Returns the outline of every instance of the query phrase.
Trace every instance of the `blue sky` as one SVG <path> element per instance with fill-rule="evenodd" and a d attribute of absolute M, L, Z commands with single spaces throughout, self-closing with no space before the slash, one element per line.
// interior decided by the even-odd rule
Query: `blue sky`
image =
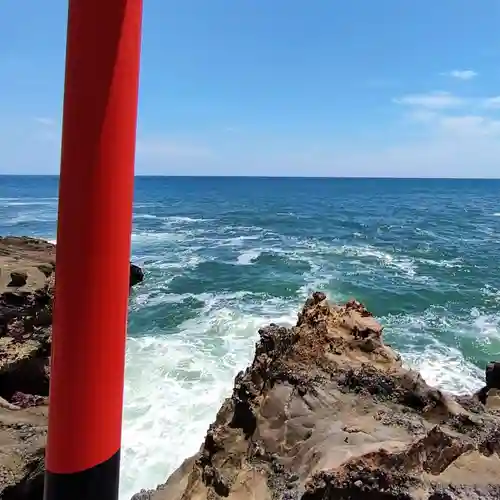
<path fill-rule="evenodd" d="M 140 174 L 390 176 L 500 177 L 500 3 L 496 0 L 270 0 L 145 0 L 136 172 Z M 2 2 L 0 20 L 0 173 L 54 173 L 58 172 L 67 1 L 16 0 Z"/>

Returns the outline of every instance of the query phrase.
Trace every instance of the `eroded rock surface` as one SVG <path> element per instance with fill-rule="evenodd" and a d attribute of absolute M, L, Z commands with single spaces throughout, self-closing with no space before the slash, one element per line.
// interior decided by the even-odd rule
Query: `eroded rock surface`
<path fill-rule="evenodd" d="M 27 409 L 9 410 L 0 407 L 0 499 L 5 500 L 43 500 L 44 464 L 44 457 L 47 428 L 47 405 Z"/>
<path fill-rule="evenodd" d="M 382 327 L 360 303 L 352 301 L 342 306 L 330 305 L 323 293 L 316 293 L 306 304 L 299 317 L 296 327 L 290 329 L 272 325 L 261 330 L 254 359 L 250 367 L 236 377 L 232 396 L 224 402 L 197 455 L 189 459 L 157 490 L 137 494 L 133 500 L 335 500 L 340 499 L 411 500 L 500 499 L 500 410 L 492 402 L 497 396 L 491 367 L 481 403 L 479 396 L 453 397 L 427 385 L 418 373 L 405 369 L 398 354 L 382 342 Z"/>

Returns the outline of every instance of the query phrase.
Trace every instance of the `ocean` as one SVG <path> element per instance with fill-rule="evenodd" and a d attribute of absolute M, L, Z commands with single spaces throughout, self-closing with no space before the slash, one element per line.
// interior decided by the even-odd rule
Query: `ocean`
<path fill-rule="evenodd" d="M 336 302 L 356 297 L 385 325 L 385 339 L 401 353 L 406 364 L 419 370 L 428 383 L 456 393 L 471 392 L 481 387 L 486 362 L 500 359 L 500 181 L 432 180 L 209 178 L 140 177 L 136 179 L 133 234 L 133 261 L 145 267 L 145 282 L 133 290 L 130 301 L 124 417 L 121 498 L 128 500 L 134 492 L 160 484 L 186 457 L 196 452 L 224 397 L 230 393 L 235 374 L 251 361 L 259 327 L 272 322 L 291 325 L 309 292 L 322 289 Z M 0 177 L 0 234 L 27 235 L 56 239 L 57 177 L 10 177 Z"/>

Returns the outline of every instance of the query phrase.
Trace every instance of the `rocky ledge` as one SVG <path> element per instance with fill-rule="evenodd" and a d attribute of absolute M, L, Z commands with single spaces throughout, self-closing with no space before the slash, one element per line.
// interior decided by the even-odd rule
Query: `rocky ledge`
<path fill-rule="evenodd" d="M 44 456 L 47 419 L 47 400 L 50 377 L 49 365 L 51 342 L 52 309 L 54 294 L 54 281 L 56 269 L 56 246 L 44 240 L 22 237 L 0 237 L 0 498 L 4 500 L 42 500 L 43 492 Z M 143 271 L 131 263 L 130 280 L 131 287 L 143 280 Z"/>
<path fill-rule="evenodd" d="M 224 402 L 198 453 L 189 459 L 157 490 L 135 494 L 132 500 L 336 500 L 340 499 L 411 500 L 500 499 L 500 363 L 492 363 L 487 370 L 487 386 L 476 395 L 454 397 L 426 384 L 418 373 L 404 368 L 400 356 L 382 342 L 382 327 L 360 303 L 352 301 L 342 306 L 330 304 L 323 293 L 316 293 L 306 302 L 295 327 L 289 329 L 273 325 L 261 330 L 254 359 L 250 367 L 236 376 L 232 396 Z"/>

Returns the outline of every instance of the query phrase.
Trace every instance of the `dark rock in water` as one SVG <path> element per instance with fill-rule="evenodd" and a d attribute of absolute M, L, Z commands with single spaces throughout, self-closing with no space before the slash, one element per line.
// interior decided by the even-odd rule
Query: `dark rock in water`
<path fill-rule="evenodd" d="M 26 272 L 19 271 L 15 271 L 10 273 L 10 277 L 11 279 L 7 286 L 10 287 L 22 287 L 26 285 L 28 276 Z"/>
<path fill-rule="evenodd" d="M 142 269 L 138 266 L 131 263 L 130 266 L 130 287 L 132 287 L 144 281 L 144 273 Z"/>
<path fill-rule="evenodd" d="M 490 391 L 500 390 L 500 362 L 490 362 L 487 366 L 485 371 L 486 385 L 475 394 L 477 398 L 482 404 L 486 404 Z"/>
<path fill-rule="evenodd" d="M 500 445 L 500 411 L 490 405 L 484 406 L 472 397 L 454 397 L 427 385 L 419 374 L 403 367 L 400 356 L 382 342 L 382 327 L 360 303 L 353 300 L 342 306 L 330 304 L 323 293 L 315 293 L 306 303 L 294 328 L 285 328 L 274 325 L 261 329 L 253 363 L 236 377 L 232 395 L 224 402 L 208 432 L 198 454 L 187 460 L 158 490 L 138 493 L 133 500 L 285 500 L 318 500 L 363 499 L 381 500 L 500 499 Z M 493 373 L 491 367 L 487 377 L 491 382 Z"/>
<path fill-rule="evenodd" d="M 486 369 L 486 386 L 490 389 L 500 389 L 500 362 L 490 362 Z"/>
<path fill-rule="evenodd" d="M 5 500 L 43 500 L 44 462 L 50 370 L 51 333 L 56 267 L 56 246 L 46 241 L 23 237 L 0 237 L 0 499 Z M 131 264 L 130 271 L 131 286 L 143 280 L 144 276 L 140 267 Z"/>

